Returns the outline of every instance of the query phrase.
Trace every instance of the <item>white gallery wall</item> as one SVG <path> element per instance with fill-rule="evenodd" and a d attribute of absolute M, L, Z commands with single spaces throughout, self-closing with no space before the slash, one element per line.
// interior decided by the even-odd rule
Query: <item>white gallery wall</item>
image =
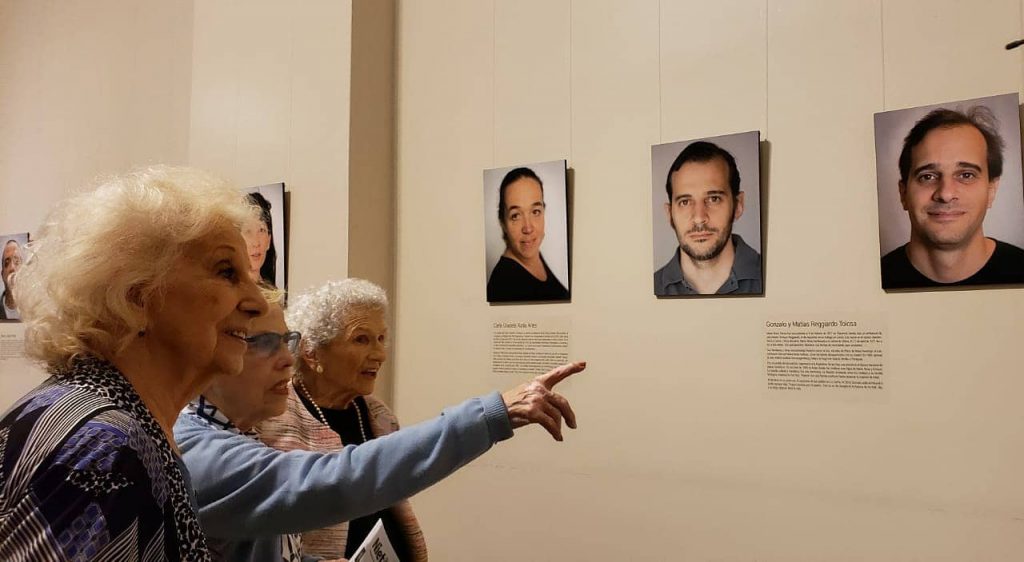
<path fill-rule="evenodd" d="M 872 115 L 879 111 L 1022 90 L 1022 54 L 1003 51 L 1003 44 L 1024 35 L 1020 0 L 730 1 L 411 0 L 401 3 L 398 17 L 397 342 L 395 400 L 404 423 L 417 421 L 466 396 L 519 382 L 490 374 L 490 327 L 496 320 L 568 319 L 573 357 L 589 360 L 589 369 L 561 387 L 576 408 L 581 428 L 556 444 L 539 428 L 530 428 L 414 500 L 435 560 L 696 560 L 1020 560 L 1024 554 L 1024 417 L 1018 348 L 1024 329 L 1024 296 L 1020 289 L 886 294 L 880 288 Z M 756 129 L 762 131 L 766 282 L 764 298 L 656 300 L 651 293 L 650 145 Z M 482 169 L 561 158 L 572 168 L 572 304 L 493 307 L 485 303 L 483 198 Z M 838 315 L 880 319 L 887 333 L 885 389 L 870 401 L 829 394 L 809 399 L 765 391 L 763 326 L 767 317 Z"/>
<path fill-rule="evenodd" d="M 101 176 L 123 172 L 135 166 L 156 163 L 184 164 L 188 161 L 193 1 L 165 0 L 124 1 L 0 0 L 0 226 L 0 233 L 35 232 L 51 206 L 70 192 L 83 188 Z M 44 373 L 23 359 L 0 360 L 0 410 L 43 379 Z M 0 323 L 0 333 L 21 335 L 21 324 Z"/>
<path fill-rule="evenodd" d="M 289 287 L 298 290 L 348 275 L 349 268 L 390 288 L 393 274 L 393 243 L 388 226 L 393 212 L 393 7 L 391 2 L 368 0 L 309 0 L 298 4 L 282 0 L 133 2 L 128 0 L 0 1 L 0 232 L 35 231 L 50 207 L 70 191 L 89 185 L 94 178 L 153 163 L 185 164 L 208 169 L 244 187 L 284 181 L 291 196 Z M 42 379 L 43 373 L 23 360 L 0 360 L 0 409 Z M 350 150 L 350 134 L 373 152 L 369 158 Z M 0 332 L 21 334 L 20 324 L 0 324 Z M 357 221 L 350 223 L 350 196 L 360 210 Z M 355 16 L 372 35 L 352 31 Z M 349 174 L 358 174 L 359 188 L 349 191 Z M 355 110 L 361 112 L 353 127 L 349 116 Z M 350 227 L 359 242 L 349 247 Z M 386 398 L 390 387 L 385 381 L 380 390 Z"/>
<path fill-rule="evenodd" d="M 304 289 L 330 278 L 345 277 L 347 270 L 349 111 L 352 1 L 316 0 L 297 4 L 276 0 L 218 0 L 195 2 L 195 14 L 189 162 L 195 166 L 220 172 L 244 187 L 284 181 L 291 196 L 289 239 L 289 289 Z"/>
<path fill-rule="evenodd" d="M 151 162 L 189 163 L 213 169 L 244 185 L 284 180 L 292 193 L 291 287 L 298 289 L 352 272 L 386 279 L 390 236 L 396 234 L 395 406 L 404 424 L 416 422 L 469 395 L 518 384 L 519 378 L 490 376 L 490 326 L 497 319 L 554 318 L 570 322 L 573 356 L 590 360 L 589 370 L 559 387 L 574 401 L 581 427 L 559 445 L 534 426 L 414 500 L 434 560 L 1019 560 L 1024 554 L 1023 413 L 1016 347 L 1024 329 L 1021 289 L 885 295 L 879 288 L 872 114 L 877 111 L 1022 90 L 1022 53 L 1002 51 L 1002 43 L 1024 36 L 1022 0 L 848 0 L 672 1 L 408 0 L 398 3 L 396 125 L 377 125 L 390 114 L 351 110 L 357 99 L 390 103 L 381 45 L 355 19 L 369 6 L 361 0 L 247 1 L 0 0 L 0 220 L 7 230 L 34 230 L 52 203 L 91 177 Z M 656 300 L 651 294 L 650 144 L 750 130 L 762 131 L 766 278 L 764 298 Z M 482 169 L 562 157 L 572 169 L 572 304 L 491 307 L 484 302 Z M 764 392 L 763 323 L 770 316 L 842 314 L 882 318 L 887 336 L 886 389 L 874 400 L 782 397 Z M 0 410 L 42 376 L 16 361 L 0 362 Z M 395 130 L 397 202 L 387 196 L 385 156 Z"/>
<path fill-rule="evenodd" d="M 282 0 L 220 0 L 195 2 L 189 164 L 219 172 L 243 187 L 284 181 L 289 196 L 288 290 L 295 294 L 330 280 L 358 274 L 391 289 L 393 285 L 393 139 L 394 3 L 386 0 L 305 0 L 299 3 Z M 390 378 L 386 370 L 378 393 L 390 399 Z"/>

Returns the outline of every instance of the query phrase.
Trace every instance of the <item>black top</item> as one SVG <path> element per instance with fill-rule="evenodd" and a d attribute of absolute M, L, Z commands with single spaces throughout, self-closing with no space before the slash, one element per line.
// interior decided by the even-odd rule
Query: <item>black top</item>
<path fill-rule="evenodd" d="M 1014 284 L 1024 283 L 1024 250 L 1016 246 L 993 239 L 996 244 L 996 248 L 987 263 L 975 274 L 963 280 L 952 283 L 941 283 L 928 278 L 917 270 L 910 261 L 906 251 L 906 244 L 885 255 L 881 261 L 882 288 L 889 289 L 939 287 L 983 285 Z"/>
<path fill-rule="evenodd" d="M 539 280 L 516 261 L 508 257 L 502 256 L 492 271 L 487 284 L 487 302 L 546 301 L 559 301 L 570 300 L 569 292 L 560 282 L 541 256 L 541 260 L 547 277 L 546 281 Z"/>
<path fill-rule="evenodd" d="M 391 508 L 386 508 L 381 511 L 351 520 L 348 524 L 348 533 L 344 558 L 351 558 L 372 529 L 378 519 L 382 519 L 385 530 L 399 560 L 412 560 L 411 550 L 405 533 L 395 517 Z M 353 402 L 353 406 L 342 410 L 322 408 L 323 414 L 330 428 L 338 434 L 345 445 L 357 445 L 365 442 L 361 433 L 357 415 L 361 417 L 368 440 L 375 438 L 369 419 L 368 407 L 363 396 L 357 396 Z M 316 409 L 308 400 L 304 393 L 297 393 L 307 410 L 314 417 L 319 419 Z"/>

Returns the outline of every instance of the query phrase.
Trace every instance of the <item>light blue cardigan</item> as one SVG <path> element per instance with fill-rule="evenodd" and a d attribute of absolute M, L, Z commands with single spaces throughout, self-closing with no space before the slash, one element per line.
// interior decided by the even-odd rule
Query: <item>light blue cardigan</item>
<path fill-rule="evenodd" d="M 275 562 L 281 561 L 281 535 L 316 529 L 376 512 L 427 488 L 487 451 L 493 444 L 512 437 L 511 423 L 501 395 L 496 392 L 445 409 L 439 417 L 334 453 L 299 451 L 282 452 L 268 447 L 250 437 L 219 428 L 193 413 L 183 412 L 174 425 L 174 435 L 191 476 L 199 508 L 200 521 L 215 557 L 230 561 Z"/>

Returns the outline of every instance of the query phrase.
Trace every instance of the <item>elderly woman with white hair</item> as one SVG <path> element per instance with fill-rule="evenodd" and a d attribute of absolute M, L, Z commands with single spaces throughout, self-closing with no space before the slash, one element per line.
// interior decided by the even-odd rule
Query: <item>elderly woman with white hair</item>
<path fill-rule="evenodd" d="M 261 440 L 281 450 L 339 451 L 348 445 L 357 445 L 356 449 L 404 434 L 391 410 L 372 395 L 380 369 L 388 358 L 387 296 L 382 288 L 360 278 L 330 282 L 293 300 L 287 312 L 289 328 L 303 333 L 285 415 L 260 424 Z M 575 417 L 567 400 L 550 389 L 558 381 L 585 368 L 585 363 L 568 364 L 503 394 L 495 393 L 472 399 L 461 406 L 477 426 L 507 427 L 509 432 L 493 441 L 511 437 L 511 429 L 538 422 L 560 441 L 562 417 L 574 429 Z M 407 500 L 403 499 L 356 518 L 301 535 L 305 553 L 331 558 L 350 557 L 377 520 L 381 519 L 401 561 L 413 562 L 427 560 L 426 547 L 419 526 Z M 378 491 L 388 490 L 400 478 L 413 479 L 446 456 L 463 456 L 462 448 L 473 453 L 465 462 L 489 448 L 492 442 L 475 443 L 472 431 L 460 430 L 437 436 L 424 436 L 414 445 L 428 453 L 436 440 L 448 447 L 400 470 L 392 480 L 379 479 Z M 458 420 L 453 407 L 445 415 Z"/>
<path fill-rule="evenodd" d="M 271 292 L 269 314 L 254 320 L 242 372 L 239 377 L 218 377 L 205 392 L 185 409 L 175 424 L 175 435 L 195 484 L 201 522 L 217 559 L 237 561 L 300 560 L 303 554 L 337 557 L 343 554 L 318 552 L 316 547 L 295 534 L 370 516 L 376 516 L 445 477 L 488 450 L 495 443 L 510 438 L 514 427 L 542 421 L 559 436 L 562 415 L 575 428 L 575 417 L 566 400 L 550 390 L 557 382 L 585 368 L 583 363 L 566 364 L 502 394 L 495 392 L 446 409 L 441 416 L 400 430 L 372 418 L 364 422 L 368 437 L 387 435 L 344 445 L 340 437 L 308 411 L 289 385 L 301 335 L 287 328 L 278 295 Z M 328 313 L 311 320 L 338 323 L 349 328 L 334 335 L 313 326 L 310 319 L 297 321 L 317 333 L 307 341 L 348 339 L 363 342 L 359 313 L 382 314 L 386 301 L 380 288 L 362 280 L 345 280 L 297 300 L 302 314 Z M 380 403 L 368 396 L 354 396 L 361 410 L 368 404 L 391 424 L 396 423 Z M 318 359 L 320 366 L 333 360 L 309 346 L 301 355 Z M 387 529 L 393 543 L 409 540 L 403 527 Z M 309 451 L 305 439 L 311 436 L 333 446 Z M 291 451 L 276 450 L 256 441 L 265 438 Z M 260 425 L 260 421 L 284 413 L 285 417 Z M 345 374 L 338 364 L 328 363 L 335 373 Z M 328 405 L 317 413 L 332 417 Z M 331 306 L 321 307 L 320 297 L 330 300 Z M 418 554 L 403 561 L 421 560 L 424 555 Z M 378 353 L 372 352 L 373 361 L 380 361 Z M 382 342 L 375 338 L 372 349 Z"/>
<path fill-rule="evenodd" d="M 50 214 L 18 275 L 17 297 L 26 331 L 26 354 L 42 363 L 53 375 L 18 401 L 0 418 L 0 560 L 211 560 L 194 508 L 194 493 L 172 437 L 172 426 L 180 410 L 216 376 L 240 373 L 250 322 L 265 313 L 268 306 L 250 275 L 246 247 L 239 228 L 256 213 L 233 186 L 204 173 L 182 168 L 154 167 L 109 180 L 91 192 L 70 198 Z"/>

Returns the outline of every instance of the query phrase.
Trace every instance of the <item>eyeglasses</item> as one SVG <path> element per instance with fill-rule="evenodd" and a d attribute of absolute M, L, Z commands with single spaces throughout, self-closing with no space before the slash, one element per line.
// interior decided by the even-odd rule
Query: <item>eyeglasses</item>
<path fill-rule="evenodd" d="M 279 350 L 282 344 L 286 345 L 289 352 L 295 355 L 298 350 L 298 345 L 301 338 L 301 333 L 294 331 L 289 331 L 282 334 L 273 332 L 268 332 L 252 336 L 245 338 L 250 352 L 257 353 L 262 355 L 269 356 L 273 354 Z"/>

